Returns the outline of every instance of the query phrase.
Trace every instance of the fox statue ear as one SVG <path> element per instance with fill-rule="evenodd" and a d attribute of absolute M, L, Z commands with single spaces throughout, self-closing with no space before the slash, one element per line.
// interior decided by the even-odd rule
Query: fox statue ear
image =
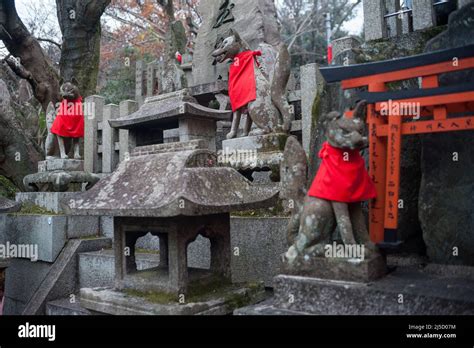
<path fill-rule="evenodd" d="M 241 38 L 237 31 L 233 30 L 235 29 L 230 29 L 231 36 L 234 36 L 237 42 L 240 42 L 241 40 Z"/>
<path fill-rule="evenodd" d="M 367 103 L 365 100 L 361 100 L 363 101 L 359 101 L 356 106 L 354 112 L 354 118 L 365 120 L 367 115 L 366 111 Z"/>
<path fill-rule="evenodd" d="M 72 77 L 71 81 L 74 85 L 78 86 L 79 84 L 79 83 L 75 77 Z"/>

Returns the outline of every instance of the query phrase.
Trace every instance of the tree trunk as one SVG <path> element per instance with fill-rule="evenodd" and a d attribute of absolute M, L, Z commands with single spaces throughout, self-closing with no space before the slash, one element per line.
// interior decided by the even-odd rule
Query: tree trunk
<path fill-rule="evenodd" d="M 16 61 L 10 61 L 10 65 L 15 72 L 20 76 L 28 80 L 32 86 L 35 97 L 41 104 L 45 112 L 50 101 L 54 103 L 59 102 L 59 90 L 58 75 L 54 68 L 52 63 L 46 55 L 37 40 L 30 34 L 18 15 L 15 6 L 14 0 L 0 0 L 0 37 L 10 54 L 16 58 Z"/>
<path fill-rule="evenodd" d="M 69 81 L 74 77 L 78 80 L 81 93 L 84 97 L 94 94 L 96 91 L 100 54 L 101 25 L 100 19 L 110 0 L 89 0 L 85 1 L 73 0 L 56 0 L 58 18 L 63 37 L 62 51 L 60 63 L 61 76 L 65 81 Z"/>

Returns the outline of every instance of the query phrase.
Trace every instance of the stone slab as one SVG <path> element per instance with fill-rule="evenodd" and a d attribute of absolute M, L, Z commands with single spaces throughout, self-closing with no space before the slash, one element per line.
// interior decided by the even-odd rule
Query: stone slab
<path fill-rule="evenodd" d="M 0 236 L 4 243 L 8 242 L 15 245 L 31 245 L 35 248 L 37 247 L 37 261 L 54 262 L 64 246 L 67 240 L 67 216 L 27 215 L 7 215 L 5 225 L 5 233 Z"/>
<path fill-rule="evenodd" d="M 21 302 L 23 308 L 39 287 L 51 268 L 51 264 L 46 262 L 39 262 L 33 263 L 28 260 L 22 259 L 12 259 L 10 263 L 10 267 L 6 269 L 5 280 L 5 295 L 7 298 L 5 301 L 4 314 L 9 315 L 19 315 L 22 313 L 15 310 L 15 306 L 10 306 L 11 310 L 7 310 L 9 299 Z"/>
<path fill-rule="evenodd" d="M 289 267 L 286 263 L 282 266 L 282 274 L 305 276 L 326 279 L 364 282 L 368 282 L 383 277 L 387 272 L 386 264 L 381 254 L 367 258 L 363 260 L 359 259 L 313 257 L 308 260 L 302 260 L 296 265 Z"/>
<path fill-rule="evenodd" d="M 311 315 L 310 313 L 306 313 L 276 308 L 273 304 L 273 299 L 269 299 L 257 304 L 244 307 L 238 309 L 234 311 L 233 315 L 248 316 L 258 316 L 256 315 L 265 316 L 290 316 Z"/>
<path fill-rule="evenodd" d="M 149 302 L 144 298 L 128 295 L 125 293 L 105 288 L 90 289 L 86 288 L 80 290 L 80 302 L 83 307 L 97 312 L 115 315 L 223 315 L 230 314 L 235 310 L 238 305 L 244 305 L 259 302 L 265 299 L 265 293 L 263 288 L 244 288 L 231 289 L 224 294 L 214 297 L 210 296 L 201 302 L 182 304 L 177 303 L 161 304 Z"/>
<path fill-rule="evenodd" d="M 47 160 L 38 162 L 38 172 L 44 172 L 61 170 L 62 171 L 84 171 L 84 160 L 68 159 L 49 159 Z"/>
<path fill-rule="evenodd" d="M 46 306 L 46 315 L 51 316 L 80 316 L 93 315 L 94 313 L 80 306 L 79 302 L 71 303 L 68 297 L 64 299 L 61 299 L 53 301 L 48 302 Z"/>
<path fill-rule="evenodd" d="M 69 239 L 89 237 L 98 236 L 100 233 L 100 224 L 99 222 L 100 218 L 96 216 L 67 216 L 67 238 Z"/>
<path fill-rule="evenodd" d="M 368 284 L 364 283 L 329 280 L 305 277 L 280 275 L 275 278 L 274 307 L 286 310 L 299 311 L 321 315 L 474 315 L 474 279 L 471 272 L 463 270 L 455 271 L 451 268 L 445 270 L 443 265 L 434 265 L 423 269 L 416 267 L 401 267 L 386 277 Z"/>
<path fill-rule="evenodd" d="M 111 246 L 109 239 L 103 238 L 95 238 L 97 239 L 77 240 L 70 240 L 63 249 L 57 259 L 52 265 L 40 285 L 26 305 L 22 313 L 24 315 L 44 315 L 47 302 L 61 298 L 69 297 L 76 293 L 78 281 L 77 272 L 78 254 L 82 252 L 107 248 Z"/>

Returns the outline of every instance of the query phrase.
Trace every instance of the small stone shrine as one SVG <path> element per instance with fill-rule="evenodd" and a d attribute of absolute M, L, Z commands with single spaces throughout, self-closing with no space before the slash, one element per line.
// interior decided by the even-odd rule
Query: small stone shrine
<path fill-rule="evenodd" d="M 225 282 L 230 280 L 230 212 L 271 207 L 278 198 L 278 189 L 255 187 L 234 169 L 218 166 L 217 155 L 209 149 L 215 149 L 214 139 L 217 120 L 229 117 L 229 113 L 200 106 L 184 90 L 148 99 L 138 112 L 121 119 L 110 121 L 111 126 L 129 130 L 131 142 L 135 146 L 131 151 L 129 159 L 122 162 L 114 173 L 103 179 L 89 191 L 78 195 L 68 203 L 67 211 L 75 215 L 110 216 L 114 218 L 115 289 L 81 289 L 81 304 L 90 310 L 113 314 L 147 313 L 152 314 L 194 314 L 208 311 L 219 305 L 228 306 L 219 300 L 190 308 L 177 303 L 178 297 L 187 295 L 193 283 L 212 284 L 219 278 Z M 160 238 L 160 265 L 156 268 L 138 271 L 135 256 L 135 244 L 138 239 L 150 232 Z M 209 270 L 187 269 L 187 246 L 196 239 L 199 235 L 209 238 L 211 243 L 211 265 Z M 134 306 L 127 300 L 127 309 L 124 313 L 118 309 L 126 291 L 149 292 L 175 297 L 177 302 L 153 306 L 147 302 Z M 162 144 L 162 131 L 179 127 L 180 143 Z M 257 293 L 261 296 L 263 292 L 261 287 Z M 135 304 L 141 300 L 135 298 Z"/>

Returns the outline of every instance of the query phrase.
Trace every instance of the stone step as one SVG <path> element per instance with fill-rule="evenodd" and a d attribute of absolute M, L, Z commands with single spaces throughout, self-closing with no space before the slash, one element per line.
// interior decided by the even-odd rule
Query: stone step
<path fill-rule="evenodd" d="M 57 300 L 46 303 L 46 315 L 51 316 L 77 316 L 94 315 L 97 314 L 82 307 L 78 301 L 71 303 L 69 298 L 66 298 Z"/>
<path fill-rule="evenodd" d="M 94 252 L 88 252 L 79 254 L 79 288 L 87 288 L 106 287 L 113 286 L 114 282 L 114 251 L 110 249 Z M 137 253 L 136 256 L 137 268 L 140 270 L 157 267 L 159 264 L 159 253 Z"/>
<path fill-rule="evenodd" d="M 276 315 L 280 316 L 285 315 L 283 316 L 302 315 L 310 315 L 310 313 L 299 312 L 288 310 L 278 308 L 273 305 L 273 299 L 270 299 L 254 305 L 240 308 L 234 311 L 233 315 L 248 316 L 253 316 L 257 315 L 266 316 L 276 316 Z"/>
<path fill-rule="evenodd" d="M 429 265 L 423 268 L 417 267 L 398 267 L 394 272 L 379 280 L 369 283 L 362 283 L 283 275 L 277 276 L 274 282 L 274 307 L 281 309 L 299 312 L 304 312 L 321 315 L 474 315 L 474 267 L 435 265 Z"/>

